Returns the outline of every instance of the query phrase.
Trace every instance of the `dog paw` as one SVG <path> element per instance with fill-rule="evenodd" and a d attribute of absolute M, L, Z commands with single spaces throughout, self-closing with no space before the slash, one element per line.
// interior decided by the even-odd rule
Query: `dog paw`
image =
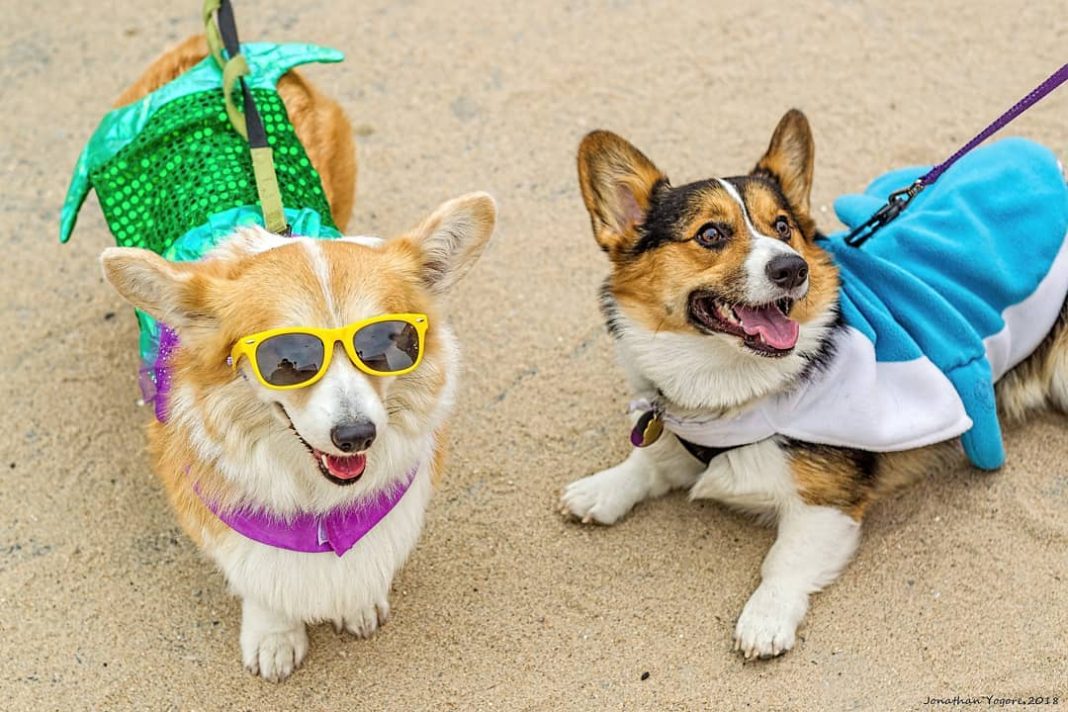
<path fill-rule="evenodd" d="M 369 638 L 382 626 L 389 620 L 390 614 L 389 602 L 384 600 L 378 603 L 367 606 L 352 614 L 344 617 L 342 625 L 337 627 L 342 628 L 351 634 L 360 638 Z"/>
<path fill-rule="evenodd" d="M 569 485 L 563 490 L 560 501 L 561 513 L 573 516 L 585 523 L 595 522 L 606 525 L 614 524 L 640 500 L 642 495 L 630 481 L 634 475 L 617 467 L 577 480 Z"/>
<path fill-rule="evenodd" d="M 307 653 L 308 639 L 303 623 L 299 623 L 290 629 L 278 631 L 242 631 L 241 643 L 244 666 L 251 672 L 271 682 L 279 682 L 289 676 L 300 664 Z"/>
<path fill-rule="evenodd" d="M 794 647 L 796 630 L 804 615 L 807 607 L 807 595 L 803 593 L 793 593 L 783 588 L 762 584 L 753 594 L 745 605 L 736 625 L 734 636 L 734 649 L 741 652 L 747 659 L 776 657 Z"/>

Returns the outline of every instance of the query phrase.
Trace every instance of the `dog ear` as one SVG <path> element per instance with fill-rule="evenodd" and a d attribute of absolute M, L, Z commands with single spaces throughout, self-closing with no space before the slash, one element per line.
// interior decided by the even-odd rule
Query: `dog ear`
<path fill-rule="evenodd" d="M 442 294 L 450 290 L 477 261 L 493 233 L 496 221 L 496 203 L 490 195 L 480 192 L 465 195 L 442 204 L 409 235 L 421 253 L 423 280 L 432 291 Z"/>
<path fill-rule="evenodd" d="M 213 319 L 205 307 L 205 281 L 197 275 L 191 263 L 173 263 L 146 249 L 112 247 L 104 250 L 100 259 L 105 277 L 121 296 L 136 307 L 178 331 Z"/>
<path fill-rule="evenodd" d="M 767 150 L 752 172 L 769 176 L 778 183 L 787 199 L 795 210 L 807 217 L 810 211 L 810 195 L 812 186 L 815 154 L 814 142 L 808 120 L 802 112 L 796 109 L 792 109 L 783 116 L 774 132 Z"/>
<path fill-rule="evenodd" d="M 577 160 L 581 192 L 590 217 L 595 238 L 601 248 L 614 257 L 636 242 L 638 235 L 638 228 L 646 219 L 655 191 L 662 185 L 668 185 L 667 177 L 643 154 L 626 140 L 611 132 L 600 130 L 589 133 L 580 144 Z"/>

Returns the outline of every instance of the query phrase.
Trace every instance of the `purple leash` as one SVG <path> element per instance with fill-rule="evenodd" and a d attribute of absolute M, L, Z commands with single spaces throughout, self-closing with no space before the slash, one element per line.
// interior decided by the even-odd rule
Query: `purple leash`
<path fill-rule="evenodd" d="M 877 211 L 864 223 L 853 229 L 845 239 L 846 244 L 858 248 L 871 237 L 876 231 L 896 218 L 919 193 L 934 182 L 957 161 L 1068 80 L 1068 63 L 1066 63 L 1017 103 L 993 122 L 946 160 L 937 165 L 907 188 L 893 192 L 888 196 L 887 203 Z"/>

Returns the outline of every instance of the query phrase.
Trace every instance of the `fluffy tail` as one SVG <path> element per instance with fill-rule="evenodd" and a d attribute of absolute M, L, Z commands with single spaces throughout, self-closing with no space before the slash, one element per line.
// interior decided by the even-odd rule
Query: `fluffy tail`
<path fill-rule="evenodd" d="M 1068 415 L 1068 299 L 1066 299 L 1059 316 L 1050 332 L 1036 350 L 1001 379 L 997 385 L 998 406 L 1008 422 L 1021 422 L 1029 413 L 1050 408 Z"/>

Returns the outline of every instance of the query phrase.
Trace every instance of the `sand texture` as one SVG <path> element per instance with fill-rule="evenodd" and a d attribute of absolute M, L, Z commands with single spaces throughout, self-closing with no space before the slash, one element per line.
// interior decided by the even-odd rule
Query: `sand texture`
<path fill-rule="evenodd" d="M 179 531 L 149 467 L 141 429 L 152 413 L 136 406 L 136 327 L 131 311 L 103 281 L 95 259 L 112 240 L 91 196 L 70 246 L 56 241 L 58 213 L 77 154 L 111 101 L 162 48 L 197 30 L 198 2 L 3 2 L 0 47 L 0 239 L 7 255 L 0 263 L 0 466 L 0 709 L 198 710 L 612 709 L 921 710 L 927 697 L 1057 695 L 1068 703 L 1068 424 L 1045 417 L 1007 435 L 1008 465 L 989 475 L 960 466 L 875 506 L 855 562 L 832 588 L 814 598 L 796 649 L 779 660 L 746 664 L 730 649 L 733 623 L 754 586 L 774 533 L 735 513 L 676 494 L 640 506 L 615 528 L 589 527 L 565 521 L 555 510 L 560 487 L 626 456 L 626 388 L 595 303 L 606 268 L 578 194 L 573 154 L 584 132 L 607 127 L 631 139 L 677 182 L 747 171 L 761 154 L 780 115 L 793 105 L 808 113 L 818 143 L 814 208 L 824 230 L 836 227 L 830 202 L 891 167 L 940 160 L 1065 61 L 1068 31 L 1064 1 L 1017 3 L 817 0 L 756 6 L 737 2 L 536 2 L 238 1 L 243 40 L 314 41 L 347 51 L 345 64 L 308 71 L 352 116 L 360 152 L 359 187 L 352 233 L 387 235 L 410 226 L 441 201 L 469 190 L 489 190 L 501 205 L 495 241 L 450 302 L 467 369 L 451 434 L 453 454 L 420 545 L 393 586 L 393 619 L 373 640 L 363 642 L 318 625 L 302 669 L 278 686 L 244 672 L 238 655 L 239 606 L 214 568 Z M 1068 87 L 1016 122 L 1008 133 L 1033 137 L 1068 157 Z"/>

